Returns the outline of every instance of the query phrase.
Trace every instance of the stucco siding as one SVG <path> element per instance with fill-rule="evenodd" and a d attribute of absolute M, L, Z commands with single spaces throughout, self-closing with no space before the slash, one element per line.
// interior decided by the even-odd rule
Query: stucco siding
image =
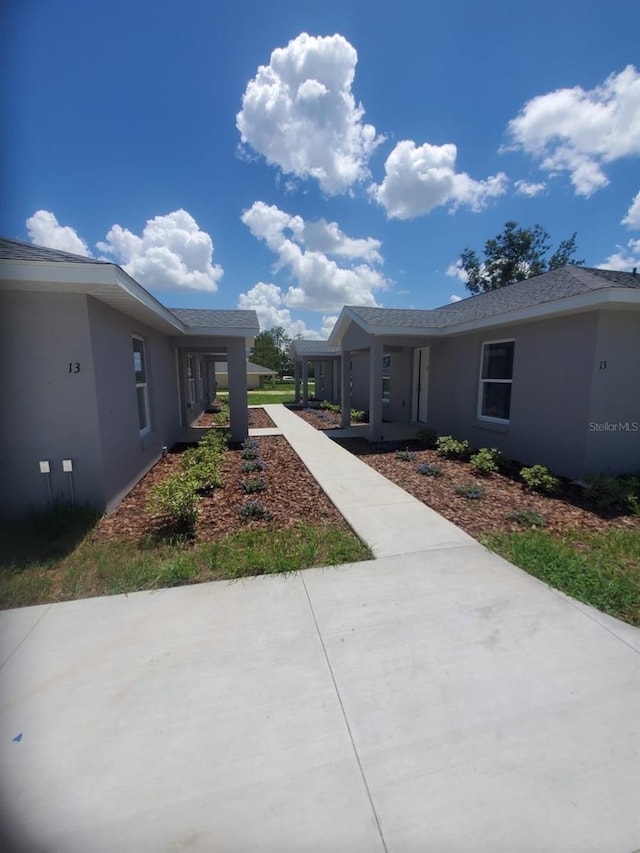
<path fill-rule="evenodd" d="M 540 463 L 565 476 L 576 477 L 583 475 L 587 442 L 593 356 L 598 322 L 596 311 L 568 317 L 504 327 L 499 330 L 462 336 L 432 345 L 429 396 L 429 422 L 441 433 L 450 433 L 469 440 L 474 446 L 497 446 L 508 455 L 526 464 Z M 493 424 L 477 417 L 481 352 L 483 342 L 511 339 L 515 341 L 510 421 L 507 425 Z"/>
<path fill-rule="evenodd" d="M 389 369 L 383 369 L 383 373 L 390 376 L 390 402 L 383 406 L 383 419 L 393 422 L 408 423 L 411 419 L 411 392 L 412 350 L 406 348 L 401 350 L 395 350 L 389 354 L 390 358 L 390 365 Z"/>
<path fill-rule="evenodd" d="M 355 352 L 351 352 L 351 408 L 365 411 L 369 411 L 369 352 L 368 351 Z"/>
<path fill-rule="evenodd" d="M 163 445 L 172 445 L 180 429 L 177 395 L 176 362 L 174 348 L 167 337 L 94 299 L 88 298 L 88 307 L 97 393 L 97 406 L 100 440 L 104 469 L 105 503 L 110 510 L 160 456 Z M 135 335 L 144 341 L 148 387 L 151 430 L 141 438 L 140 431 L 133 361 L 132 339 Z"/>
<path fill-rule="evenodd" d="M 588 418 L 587 435 L 586 470 L 610 473 L 631 473 L 640 471 L 640 313 L 626 313 L 618 311 L 602 311 L 599 315 L 596 346 L 592 366 L 592 387 Z"/>
<path fill-rule="evenodd" d="M 3 412 L 0 424 L 0 514 L 15 515 L 33 508 L 44 509 L 49 505 L 47 478 L 39 471 L 39 460 L 49 460 L 51 464 L 51 483 L 54 497 L 68 500 L 71 495 L 71 478 L 62 469 L 62 459 L 71 459 L 73 463 L 73 485 L 76 501 L 101 506 L 104 502 L 102 458 L 98 432 L 93 356 L 89 332 L 87 300 L 84 295 L 7 291 L 0 294 L 0 396 Z"/>

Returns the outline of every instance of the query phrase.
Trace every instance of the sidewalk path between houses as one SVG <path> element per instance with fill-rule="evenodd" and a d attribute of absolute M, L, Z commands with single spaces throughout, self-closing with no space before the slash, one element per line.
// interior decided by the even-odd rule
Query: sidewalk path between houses
<path fill-rule="evenodd" d="M 268 414 L 329 497 L 357 534 L 371 547 L 376 558 L 450 547 L 477 546 L 477 542 L 458 527 L 445 519 L 337 444 L 321 431 L 317 430 L 284 405 L 264 405 Z"/>
<path fill-rule="evenodd" d="M 339 567 L 24 608 L 0 613 L 0 826 L 12 828 L 20 853 L 176 853 L 514 853 L 632 853 L 640 848 L 640 631 L 552 590 L 495 555 L 418 503 L 286 410 L 274 406 L 271 416 L 356 530 L 373 545 L 377 560 Z"/>

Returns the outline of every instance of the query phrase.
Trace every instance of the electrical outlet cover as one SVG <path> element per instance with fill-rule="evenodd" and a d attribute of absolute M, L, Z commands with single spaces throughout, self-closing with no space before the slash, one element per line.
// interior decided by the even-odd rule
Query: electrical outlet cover
<path fill-rule="evenodd" d="M 62 461 L 63 472 L 71 472 L 73 471 L 73 467 L 72 460 L 68 459 L 66 459 Z"/>
<path fill-rule="evenodd" d="M 50 465 L 49 461 L 45 460 L 39 462 L 40 469 L 40 473 L 45 474 L 51 473 L 50 472 Z"/>

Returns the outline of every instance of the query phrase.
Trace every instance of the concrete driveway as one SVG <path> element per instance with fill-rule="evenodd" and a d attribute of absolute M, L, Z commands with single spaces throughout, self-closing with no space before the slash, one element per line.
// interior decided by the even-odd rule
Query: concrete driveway
<path fill-rule="evenodd" d="M 542 851 L 628 853 L 640 849 L 640 632 L 562 596 L 476 545 L 464 543 L 344 567 L 36 607 L 0 613 L 0 743 L 2 816 L 19 850 L 52 853 L 199 851 L 222 853 L 319 853 L 341 851 L 404 853 L 538 853 Z"/>

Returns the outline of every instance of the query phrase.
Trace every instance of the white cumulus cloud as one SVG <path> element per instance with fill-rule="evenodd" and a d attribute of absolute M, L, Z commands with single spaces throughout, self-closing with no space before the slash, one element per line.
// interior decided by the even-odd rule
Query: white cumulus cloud
<path fill-rule="evenodd" d="M 622 223 L 635 230 L 640 230 L 640 190 L 633 199 L 630 207 L 622 221 Z"/>
<path fill-rule="evenodd" d="M 618 245 L 615 252 L 607 258 L 605 262 L 598 265 L 598 268 L 610 270 L 630 271 L 635 267 L 640 267 L 640 239 L 630 239 L 625 247 Z"/>
<path fill-rule="evenodd" d="M 145 286 L 156 290 L 187 289 L 215 292 L 223 272 L 222 266 L 213 264 L 213 243 L 209 234 L 201 230 L 195 220 L 187 211 L 181 209 L 148 220 L 140 237 L 118 224 L 113 225 L 103 242 L 97 244 L 98 249 L 112 258 L 120 265 L 137 281 Z"/>
<path fill-rule="evenodd" d="M 477 213 L 485 208 L 489 199 L 504 194 L 509 180 L 503 172 L 484 180 L 477 181 L 464 172 L 456 172 L 457 147 L 451 143 L 439 146 L 426 143 L 418 147 L 413 140 L 404 140 L 397 143 L 385 163 L 385 176 L 381 184 L 371 184 L 369 191 L 372 197 L 386 209 L 387 217 L 406 220 L 426 214 L 438 206 L 447 205 L 454 211 L 461 206 L 466 206 Z"/>
<path fill-rule="evenodd" d="M 531 182 L 524 180 L 517 180 L 514 185 L 517 194 L 525 197 L 532 198 L 546 190 L 546 184 L 543 182 Z"/>
<path fill-rule="evenodd" d="M 374 292 L 387 289 L 389 283 L 383 274 L 369 263 L 340 264 L 329 256 L 329 252 L 356 260 L 366 257 L 370 260 L 379 256 L 379 242 L 366 239 L 359 241 L 346 237 L 334 222 L 329 230 L 322 220 L 316 229 L 311 228 L 311 240 L 307 234 L 307 224 L 300 216 L 292 216 L 276 207 L 257 200 L 241 217 L 255 238 L 263 240 L 276 257 L 273 272 L 285 271 L 294 281 L 282 295 L 284 305 L 290 308 L 328 312 L 339 311 L 344 304 L 377 305 Z M 327 254 L 315 248 L 323 240 L 329 241 Z M 329 245 L 332 232 L 334 240 L 333 249 Z"/>
<path fill-rule="evenodd" d="M 568 171 L 577 194 L 588 197 L 609 183 L 603 167 L 617 159 L 640 155 L 640 74 L 630 65 L 618 74 L 612 74 L 600 85 L 588 91 L 579 86 L 562 89 L 535 97 L 526 103 L 517 117 L 509 122 L 508 131 L 513 141 L 513 148 L 524 151 L 539 161 L 541 168 L 552 174 L 563 171 Z"/>
<path fill-rule="evenodd" d="M 261 329 L 266 330 L 276 327 L 282 327 L 288 336 L 292 338 L 299 336 L 309 339 L 321 339 L 321 333 L 308 329 L 304 321 L 299 319 L 294 320 L 289 309 L 285 307 L 281 288 L 272 283 L 259 282 L 246 293 L 240 294 L 237 308 L 256 311 Z"/>
<path fill-rule="evenodd" d="M 468 275 L 462 266 L 462 262 L 459 258 L 455 263 L 449 265 L 446 271 L 447 276 L 456 278 L 462 283 L 466 284 L 468 281 Z"/>
<path fill-rule="evenodd" d="M 60 225 L 56 217 L 51 211 L 39 210 L 26 220 L 29 237 L 32 243 L 38 245 L 84 256 L 91 257 L 87 244 L 77 233 L 73 227 Z"/>
<path fill-rule="evenodd" d="M 368 178 L 367 164 L 371 154 L 383 138 L 376 135 L 375 127 L 363 122 L 364 110 L 355 100 L 352 90 L 358 53 L 343 36 L 314 37 L 303 32 L 284 48 L 278 48 L 272 52 L 269 65 L 260 66 L 255 77 L 247 85 L 236 121 L 242 142 L 264 156 L 268 163 L 276 166 L 286 175 L 316 179 L 324 192 L 329 195 L 347 192 L 355 182 Z"/>
<path fill-rule="evenodd" d="M 450 303 L 455 303 L 461 301 L 462 301 L 462 297 L 459 296 L 459 295 L 453 294 L 450 297 Z"/>

